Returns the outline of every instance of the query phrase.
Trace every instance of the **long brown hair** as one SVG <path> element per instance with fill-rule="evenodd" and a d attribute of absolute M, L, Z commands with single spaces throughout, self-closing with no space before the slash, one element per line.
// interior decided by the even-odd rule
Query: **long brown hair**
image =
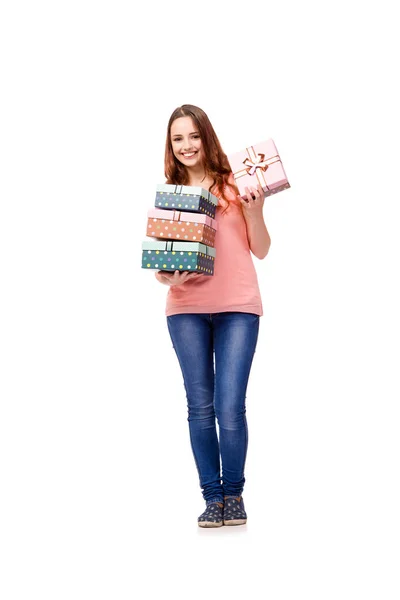
<path fill-rule="evenodd" d="M 173 122 L 178 118 L 187 116 L 191 117 L 199 133 L 201 139 L 205 160 L 204 166 L 206 171 L 213 179 L 213 183 L 210 188 L 210 192 L 219 196 L 227 202 L 226 207 L 229 207 L 229 199 L 225 193 L 225 186 L 229 186 L 234 192 L 236 197 L 238 190 L 236 186 L 229 181 L 231 174 L 231 169 L 226 155 L 223 151 L 220 143 L 212 125 L 206 113 L 198 107 L 190 104 L 185 104 L 175 109 L 172 114 L 168 123 L 165 153 L 165 174 L 168 184 L 183 185 L 189 185 L 189 176 L 186 167 L 175 158 L 172 148 L 171 137 L 171 127 Z"/>

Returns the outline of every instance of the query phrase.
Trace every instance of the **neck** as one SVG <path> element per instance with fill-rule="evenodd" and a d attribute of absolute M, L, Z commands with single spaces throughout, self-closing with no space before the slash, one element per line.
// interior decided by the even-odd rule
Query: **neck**
<path fill-rule="evenodd" d="M 198 186 L 202 184 L 206 179 L 207 174 L 203 166 L 197 166 L 199 167 L 194 167 L 190 169 L 187 169 L 189 177 L 189 185 L 192 186 Z"/>

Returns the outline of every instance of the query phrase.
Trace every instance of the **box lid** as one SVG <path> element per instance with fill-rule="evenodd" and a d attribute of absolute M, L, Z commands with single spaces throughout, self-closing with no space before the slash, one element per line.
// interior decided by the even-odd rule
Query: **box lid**
<path fill-rule="evenodd" d="M 216 220 L 206 215 L 200 213 L 196 213 L 174 210 L 164 210 L 161 208 L 153 208 L 149 209 L 147 214 L 148 218 L 159 219 L 163 219 L 167 221 L 185 222 L 206 224 L 207 225 L 215 230 L 217 230 L 218 225 Z"/>
<path fill-rule="evenodd" d="M 173 251 L 179 251 L 198 252 L 215 257 L 215 249 L 205 245 L 199 242 L 186 242 L 164 241 L 159 241 L 154 240 L 150 241 L 142 241 L 142 250 L 150 250 Z"/>
<path fill-rule="evenodd" d="M 215 248 L 212 248 L 202 243 L 198 242 L 173 242 L 173 250 L 178 251 L 185 251 L 200 252 L 207 255 L 214 256 L 215 258 Z"/>
<path fill-rule="evenodd" d="M 214 205 L 218 205 L 218 198 L 207 190 L 199 186 L 186 186 L 170 184 L 158 184 L 156 188 L 156 193 L 164 193 L 182 195 L 189 195 L 199 196 L 204 198 L 214 204 Z"/>

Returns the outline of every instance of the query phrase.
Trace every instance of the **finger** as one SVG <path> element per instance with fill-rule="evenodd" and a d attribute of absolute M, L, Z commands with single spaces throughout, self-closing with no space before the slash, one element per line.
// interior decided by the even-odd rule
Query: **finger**
<path fill-rule="evenodd" d="M 265 193 L 261 185 L 259 185 L 260 197 L 261 203 L 264 203 L 265 197 Z"/>
<path fill-rule="evenodd" d="M 248 206 L 250 202 L 249 197 L 249 192 L 248 188 L 246 188 L 244 189 L 248 191 L 245 191 L 245 198 L 240 195 L 239 194 L 238 198 L 243 206 Z"/>
<path fill-rule="evenodd" d="M 246 212 L 248 212 L 250 210 L 251 206 L 249 201 L 242 198 L 240 198 L 240 201 L 242 206 L 242 210 Z"/>
<path fill-rule="evenodd" d="M 194 271 L 187 271 L 183 273 L 180 279 L 180 283 L 183 283 L 190 280 L 194 280 L 198 278 L 199 273 Z"/>
<path fill-rule="evenodd" d="M 249 204 L 253 199 L 252 194 L 249 188 L 250 187 L 245 187 L 246 194 Z"/>
<path fill-rule="evenodd" d="M 262 206 L 264 201 L 264 194 L 261 186 L 259 184 L 256 191 L 255 189 L 254 192 L 256 196 L 254 203 L 255 204 L 259 206 Z"/>
<path fill-rule="evenodd" d="M 180 273 L 180 279 L 182 282 L 189 278 L 192 274 L 193 273 L 189 271 L 185 271 Z"/>

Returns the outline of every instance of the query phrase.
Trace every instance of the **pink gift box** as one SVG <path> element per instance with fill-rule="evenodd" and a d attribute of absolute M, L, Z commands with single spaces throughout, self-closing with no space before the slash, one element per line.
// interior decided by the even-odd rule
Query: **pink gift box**
<path fill-rule="evenodd" d="M 272 139 L 258 143 L 239 152 L 227 156 L 237 185 L 242 199 L 247 199 L 245 187 L 256 187 L 260 184 L 266 197 L 290 187 L 289 183 L 276 147 Z"/>
<path fill-rule="evenodd" d="M 162 209 L 155 208 L 148 211 L 147 230 L 146 235 L 150 237 L 188 241 L 194 241 L 201 242 L 210 247 L 214 247 L 217 228 L 217 221 L 206 215 L 198 213 L 192 213 L 174 210 Z"/>

